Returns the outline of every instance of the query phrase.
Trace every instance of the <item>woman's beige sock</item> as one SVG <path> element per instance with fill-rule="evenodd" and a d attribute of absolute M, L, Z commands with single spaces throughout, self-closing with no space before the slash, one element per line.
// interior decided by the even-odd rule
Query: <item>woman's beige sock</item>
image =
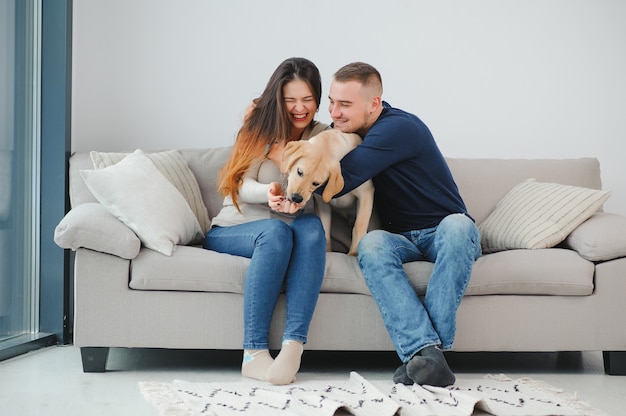
<path fill-rule="evenodd" d="M 267 371 L 267 381 L 268 381 L 275 385 L 282 385 L 289 384 L 295 381 L 295 376 L 300 367 L 302 352 L 303 354 L 303 343 L 295 340 L 288 340 L 283 342 L 281 351 Z"/>
<path fill-rule="evenodd" d="M 244 354 L 241 372 L 244 377 L 252 378 L 264 381 L 267 380 L 266 376 L 268 369 L 274 361 L 268 350 L 244 350 Z"/>

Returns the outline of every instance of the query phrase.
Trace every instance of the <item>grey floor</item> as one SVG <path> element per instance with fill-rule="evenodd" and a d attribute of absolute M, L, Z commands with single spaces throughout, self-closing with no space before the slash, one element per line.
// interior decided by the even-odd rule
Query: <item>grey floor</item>
<path fill-rule="evenodd" d="M 201 382 L 241 380 L 239 371 L 241 352 L 146 350 L 111 349 L 106 373 L 83 374 L 79 349 L 73 346 L 56 346 L 39 350 L 0 362 L 0 415 L 92 416 L 107 415 L 157 416 L 157 410 L 142 398 L 138 386 L 140 381 L 170 381 L 176 379 Z M 481 378 L 486 374 L 505 374 L 512 378 L 528 377 L 548 383 L 593 404 L 609 415 L 626 415 L 626 376 L 609 376 L 604 374 L 601 353 L 597 352 L 579 353 L 451 353 L 446 356 L 458 378 Z M 389 380 L 399 362 L 393 353 L 334 353 L 306 351 L 298 380 L 327 379 L 347 379 L 351 370 L 373 380 Z"/>

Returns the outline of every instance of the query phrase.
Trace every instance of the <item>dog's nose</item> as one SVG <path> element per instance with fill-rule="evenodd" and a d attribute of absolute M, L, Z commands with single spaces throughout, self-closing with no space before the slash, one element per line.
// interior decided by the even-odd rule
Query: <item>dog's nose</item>
<path fill-rule="evenodd" d="M 291 200 L 292 201 L 296 203 L 301 203 L 303 201 L 303 197 L 299 194 L 296 193 L 292 194 L 290 198 Z"/>

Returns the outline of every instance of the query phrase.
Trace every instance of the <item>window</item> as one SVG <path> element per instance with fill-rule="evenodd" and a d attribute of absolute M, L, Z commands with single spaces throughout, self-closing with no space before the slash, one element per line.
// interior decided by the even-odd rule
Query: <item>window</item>
<path fill-rule="evenodd" d="M 39 113 L 39 6 L 32 1 L 18 6 L 18 1 L 0 1 L 0 26 L 5 33 L 0 38 L 0 98 L 1 102 L 0 121 L 0 340 L 34 332 L 38 325 L 37 319 L 38 315 L 37 255 L 39 242 L 37 206 L 39 189 L 38 177 Z"/>
<path fill-rule="evenodd" d="M 55 118 L 68 113 L 69 59 L 71 24 L 71 0 L 47 2 L 42 6 L 42 0 L 0 0 L 0 360 L 40 346 L 66 341 L 68 291 L 67 286 L 67 254 L 57 247 L 55 252 L 50 237 L 45 238 L 64 213 L 66 195 L 64 158 L 69 148 L 68 123 L 57 126 Z M 46 264 L 45 273 L 40 272 L 42 261 Z M 41 67 L 48 68 L 42 73 Z"/>

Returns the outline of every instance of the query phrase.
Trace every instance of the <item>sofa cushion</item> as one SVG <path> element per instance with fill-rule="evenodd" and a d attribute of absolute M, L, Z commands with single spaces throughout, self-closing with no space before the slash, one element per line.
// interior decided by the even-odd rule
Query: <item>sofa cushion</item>
<path fill-rule="evenodd" d="M 73 208 L 84 203 L 99 202 L 91 192 L 82 178 L 81 173 L 82 170 L 87 170 L 94 169 L 92 160 L 88 152 L 79 152 L 72 155 L 69 160 L 69 196 L 71 207 Z"/>
<path fill-rule="evenodd" d="M 93 202 L 82 204 L 70 210 L 55 229 L 54 240 L 61 248 L 75 250 L 79 248 L 86 248 L 97 251 L 112 254 L 127 259 L 132 259 L 139 253 L 141 242 L 134 232 L 116 218 L 100 203 Z"/>
<path fill-rule="evenodd" d="M 534 178 L 540 182 L 558 183 L 595 189 L 602 189 L 600 166 L 598 158 L 554 159 L 541 159 L 447 158 L 448 164 L 469 212 L 477 224 L 481 224 L 496 207 L 498 202 L 514 187 L 529 178 Z"/>
<path fill-rule="evenodd" d="M 466 295 L 546 295 L 579 296 L 592 295 L 594 288 L 594 277 L 595 267 L 593 263 L 584 259 L 574 251 L 560 248 L 552 248 L 537 250 L 526 250 L 522 249 L 505 251 L 484 255 L 477 260 L 473 268 Z"/>
<path fill-rule="evenodd" d="M 578 252 L 581 256 L 591 261 L 604 261 L 626 256 L 626 217 L 620 215 L 600 212 L 594 215 L 578 227 L 567 237 L 566 242 L 567 245 Z"/>
<path fill-rule="evenodd" d="M 147 153 L 146 156 L 154 163 L 157 168 L 176 188 L 183 196 L 189 205 L 197 219 L 204 234 L 208 231 L 211 225 L 207 209 L 203 201 L 201 192 L 195 175 L 188 166 L 186 161 L 178 150 L 171 150 L 157 153 Z M 124 159 L 130 153 L 110 153 L 91 151 L 90 156 L 95 169 L 102 169 L 113 165 Z"/>
<path fill-rule="evenodd" d="M 466 295 L 472 295 L 590 295 L 593 291 L 594 265 L 571 250 L 563 249 L 546 249 L 542 250 L 514 250 L 486 255 L 476 261 Z M 149 250 L 142 249 L 140 253 L 132 262 L 131 288 L 141 290 L 168 290 L 243 293 L 243 286 L 249 259 L 220 253 L 193 246 L 177 247 L 171 257 L 161 256 Z M 321 293 L 349 293 L 370 295 L 355 257 L 337 253 L 327 253 L 325 276 L 321 289 Z M 413 262 L 403 265 L 418 295 L 424 295 L 434 264 L 427 262 Z"/>
<path fill-rule="evenodd" d="M 598 210 L 612 193 L 605 191 L 554 183 L 543 183 L 530 179 L 517 185 L 500 200 L 495 209 L 479 227 L 481 235 L 481 244 L 484 252 L 512 249 L 533 249 L 553 247 L 564 240 L 575 228 L 586 220 Z"/>
<path fill-rule="evenodd" d="M 232 146 L 221 147 L 202 149 L 179 149 L 180 153 L 185 159 L 189 167 L 196 177 L 205 203 L 209 213 L 209 217 L 212 218 L 217 215 L 222 208 L 224 197 L 218 190 L 218 176 L 219 172 L 229 157 L 232 151 Z"/>
<path fill-rule="evenodd" d="M 142 290 L 168 290 L 243 293 L 245 277 L 250 260 L 243 257 L 235 256 L 204 249 L 197 246 L 179 246 L 173 253 L 171 257 L 163 257 L 150 250 L 142 250 L 132 263 L 132 274 L 129 286 L 133 289 Z M 339 253 L 327 253 L 326 270 L 321 292 L 330 293 L 353 293 L 370 294 L 354 257 Z"/>
<path fill-rule="evenodd" d="M 245 276 L 250 260 L 246 258 L 217 252 L 194 246 L 178 246 L 171 257 L 165 257 L 153 251 L 142 249 L 138 256 L 132 261 L 132 274 L 129 286 L 133 289 L 144 290 L 159 290 L 192 291 L 242 293 Z"/>
<path fill-rule="evenodd" d="M 161 174 L 152 161 L 138 149 L 118 163 L 103 169 L 81 171 L 81 175 L 94 196 L 117 218 L 133 230 L 145 246 L 168 256 L 177 244 L 185 244 L 203 237 L 203 233 L 198 222 L 191 209 L 179 191 Z"/>

